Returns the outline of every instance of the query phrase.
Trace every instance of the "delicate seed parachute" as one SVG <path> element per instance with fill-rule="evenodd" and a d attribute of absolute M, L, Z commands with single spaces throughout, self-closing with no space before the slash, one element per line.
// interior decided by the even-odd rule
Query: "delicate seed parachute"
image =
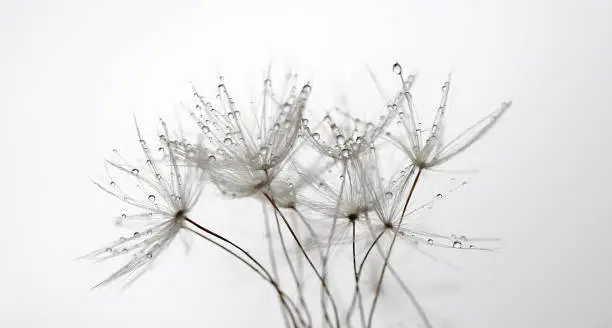
<path fill-rule="evenodd" d="M 260 104 L 260 110 L 253 122 L 245 122 L 242 114 L 222 80 L 218 87 L 217 105 L 208 101 L 195 90 L 196 103 L 196 111 L 191 113 L 204 136 L 196 157 L 192 159 L 196 164 L 209 171 L 210 180 L 224 193 L 234 197 L 242 197 L 252 195 L 270 184 L 290 155 L 294 148 L 307 101 L 312 88 L 308 83 L 298 89 L 295 75 L 288 74 L 285 83 L 285 91 L 278 99 L 272 89 L 272 82 L 269 76 L 265 79 Z"/>
<path fill-rule="evenodd" d="M 108 161 L 107 165 L 110 169 L 135 181 L 139 195 L 126 194 L 114 178 L 110 184 L 111 188 L 96 183 L 102 190 L 124 202 L 138 208 L 141 212 L 128 215 L 123 213 L 118 220 L 118 224 L 128 226 L 138 224 L 141 228 L 85 256 L 85 258 L 97 260 L 104 260 L 116 257 L 126 257 L 131 255 L 131 259 L 118 270 L 100 283 L 96 287 L 104 285 L 129 275 L 134 279 L 141 275 L 145 270 L 174 239 L 184 225 L 185 216 L 189 213 L 199 199 L 204 181 L 202 170 L 187 166 L 180 163 L 173 149 L 176 142 L 168 139 L 168 129 L 162 120 L 164 134 L 160 136 L 160 146 L 157 150 L 164 154 L 162 158 L 153 154 L 137 126 L 137 133 L 142 151 L 146 160 L 144 168 L 138 168 L 130 165 L 116 152 L 122 162 Z"/>

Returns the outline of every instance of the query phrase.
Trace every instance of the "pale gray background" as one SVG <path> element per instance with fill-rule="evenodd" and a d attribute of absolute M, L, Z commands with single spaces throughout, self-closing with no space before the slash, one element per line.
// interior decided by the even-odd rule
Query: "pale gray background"
<path fill-rule="evenodd" d="M 612 327 L 612 276 L 610 176 L 612 108 L 609 99 L 612 77 L 612 1 L 411 1 L 173 1 L 2 1 L 0 5 L 0 101 L 2 129 L 2 229 L 0 235 L 0 327 L 267 327 L 279 324 L 278 305 L 262 284 L 225 256 L 194 241 L 187 257 L 179 242 L 139 283 L 123 293 L 115 288 L 92 292 L 88 288 L 114 266 L 93 266 L 71 260 L 117 236 L 108 218 L 125 208 L 107 198 L 88 181 L 100 173 L 102 160 L 112 148 L 134 143 L 132 112 L 136 112 L 145 125 L 174 110 L 190 80 L 213 84 L 218 72 L 235 76 L 257 76 L 268 63 L 282 62 L 311 76 L 319 100 L 330 105 L 332 98 L 323 87 L 328 75 L 347 80 L 352 76 L 363 76 L 366 63 L 385 81 L 394 81 L 389 68 L 398 59 L 407 70 L 419 72 L 420 108 L 434 108 L 439 86 L 450 70 L 453 74 L 451 130 L 457 132 L 507 98 L 515 103 L 496 129 L 452 167 L 481 169 L 479 174 L 462 190 L 438 208 L 432 216 L 446 230 L 502 237 L 503 249 L 492 254 L 446 254 L 459 269 L 427 262 L 410 277 L 415 290 L 438 325 L 448 327 Z M 201 219 L 221 229 L 248 212 L 218 201 L 207 204 Z M 452 278 L 454 287 L 435 292 L 419 280 L 431 273 Z"/>

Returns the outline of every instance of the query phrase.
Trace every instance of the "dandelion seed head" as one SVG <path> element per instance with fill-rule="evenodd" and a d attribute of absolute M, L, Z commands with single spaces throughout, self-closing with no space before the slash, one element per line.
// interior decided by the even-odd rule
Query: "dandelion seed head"
<path fill-rule="evenodd" d="M 118 270 L 96 286 L 101 286 L 130 276 L 134 279 L 144 272 L 155 258 L 167 247 L 182 228 L 185 215 L 193 208 L 200 196 L 204 180 L 203 170 L 179 162 L 178 153 L 179 147 L 190 148 L 189 144 L 182 141 L 171 142 L 164 136 L 168 134 L 167 127 L 163 124 L 165 134 L 160 139 L 161 147 L 165 149 L 165 155 L 161 159 L 153 157 L 148 150 L 147 144 L 137 124 L 137 132 L 144 159 L 145 167 L 138 169 L 134 168 L 121 157 L 119 161 L 107 161 L 107 172 L 113 171 L 135 181 L 137 186 L 133 192 L 127 192 L 122 188 L 117 187 L 110 189 L 96 183 L 101 188 L 109 194 L 139 209 L 140 213 L 128 215 L 123 213 L 119 218 L 122 226 L 131 223 L 137 223 L 145 228 L 132 232 L 129 236 L 122 236 L 117 240 L 83 257 L 95 260 L 104 260 L 132 253 L 131 259 Z M 107 249 L 111 249 L 110 255 Z M 164 179 L 158 178 L 163 175 Z"/>
<path fill-rule="evenodd" d="M 462 152 L 488 132 L 502 115 L 510 106 L 512 102 L 505 102 L 496 110 L 475 123 L 470 127 L 450 141 L 446 141 L 444 137 L 445 125 L 445 116 L 450 88 L 450 77 L 441 87 L 442 94 L 440 102 L 436 110 L 436 114 L 428 134 L 424 134 L 413 100 L 412 93 L 405 86 L 407 82 L 402 75 L 401 68 L 396 69 L 397 62 L 393 70 L 400 77 L 403 89 L 395 104 L 400 112 L 398 123 L 402 128 L 403 135 L 399 137 L 387 135 L 409 158 L 414 166 L 421 168 L 429 168 L 440 165 Z"/>
<path fill-rule="evenodd" d="M 273 83 L 269 73 L 264 82 L 260 100 L 252 102 L 252 111 L 245 116 L 241 115 L 237 104 L 231 96 L 225 83 L 219 83 L 216 101 L 217 105 L 212 104 L 197 93 L 195 110 L 192 114 L 199 126 L 209 126 L 199 147 L 200 155 L 194 161 L 196 165 L 206 168 L 212 181 L 223 194 L 239 197 L 249 196 L 267 187 L 293 152 L 301 125 L 308 122 L 303 120 L 303 112 L 312 88 L 308 83 L 297 89 L 297 78 L 293 75 L 287 75 L 282 92 L 276 93 L 273 89 Z M 216 149 L 216 154 L 224 154 L 222 158 L 215 156 L 213 160 L 207 149 Z"/>

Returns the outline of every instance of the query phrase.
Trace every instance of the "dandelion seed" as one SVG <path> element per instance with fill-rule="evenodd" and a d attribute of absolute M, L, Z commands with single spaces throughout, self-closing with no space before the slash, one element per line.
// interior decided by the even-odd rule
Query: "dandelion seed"
<path fill-rule="evenodd" d="M 131 275 L 130 281 L 137 278 L 170 243 L 183 227 L 185 215 L 191 210 L 197 201 L 201 192 L 203 182 L 201 169 L 179 165 L 173 146 L 166 138 L 162 138 L 162 145 L 168 153 L 167 163 L 160 163 L 153 159 L 146 149 L 146 144 L 137 125 L 137 131 L 141 146 L 148 163 L 147 170 L 154 177 L 160 174 L 168 175 L 166 179 L 160 179 L 150 178 L 136 169 L 128 169 L 124 165 L 113 162 L 107 162 L 111 167 L 122 173 L 127 174 L 136 180 L 140 188 L 147 188 L 155 192 L 159 197 L 160 202 L 152 206 L 151 202 L 156 201 L 156 196 L 151 194 L 146 198 L 149 202 L 124 194 L 118 190 L 110 190 L 97 183 L 98 187 L 117 198 L 144 211 L 143 213 L 128 216 L 124 214 L 120 215 L 122 220 L 138 221 L 146 226 L 144 230 L 133 232 L 129 238 L 124 237 L 83 257 L 98 260 L 103 260 L 129 253 L 134 256 L 122 267 L 100 283 L 95 287 L 101 286 Z M 118 248 L 121 252 L 114 252 Z M 141 238 L 144 234 L 147 238 Z"/>
<path fill-rule="evenodd" d="M 450 89 L 450 79 L 442 85 L 442 96 L 429 135 L 423 135 L 411 92 L 407 88 L 403 87 L 402 96 L 398 98 L 398 103 L 405 119 L 400 120 L 404 133 L 402 138 L 387 135 L 395 144 L 407 154 L 413 164 L 420 168 L 429 168 L 443 164 L 466 149 L 488 132 L 511 105 L 511 102 L 503 102 L 499 108 L 474 124 L 449 142 L 445 142 L 444 137 L 445 123 L 444 118 L 447 106 L 448 96 Z M 393 71 L 399 76 L 403 86 L 406 82 L 397 63 L 393 67 Z"/>
<path fill-rule="evenodd" d="M 201 97 L 198 98 L 201 115 L 209 120 L 217 123 L 215 130 L 211 130 L 204 142 L 197 148 L 195 157 L 184 156 L 190 161 L 207 170 L 211 181 L 218 187 L 223 194 L 239 197 L 249 196 L 269 186 L 293 151 L 302 124 L 308 122 L 303 120 L 303 112 L 312 88 L 307 84 L 298 90 L 296 80 L 290 76 L 285 82 L 289 87 L 289 92 L 282 93 L 280 99 L 276 97 L 272 87 L 272 82 L 269 76 L 264 81 L 260 113 L 253 113 L 254 122 L 250 122 L 244 117 L 239 119 L 237 107 L 224 83 L 219 85 L 217 100 L 222 113 L 234 113 L 230 115 L 218 115 L 210 103 L 203 101 Z M 217 153 L 224 153 L 223 158 L 210 157 L 208 149 L 217 149 Z"/>

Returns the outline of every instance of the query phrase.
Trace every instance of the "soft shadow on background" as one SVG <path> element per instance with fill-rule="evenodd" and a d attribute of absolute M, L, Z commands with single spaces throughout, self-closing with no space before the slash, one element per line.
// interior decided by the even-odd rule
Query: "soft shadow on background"
<path fill-rule="evenodd" d="M 608 99 L 612 78 L 612 2 L 606 1 L 349 1 L 157 1 L 3 1 L 0 5 L 0 102 L 3 146 L 1 168 L 3 216 L 0 240 L 0 327 L 271 327 L 280 324 L 278 308 L 267 288 L 222 254 L 192 240 L 189 254 L 179 242 L 133 287 L 122 292 L 118 287 L 92 292 L 88 288 L 113 268 L 72 261 L 116 236 L 109 218 L 126 209 L 101 193 L 88 179 L 97 177 L 110 150 L 135 142 L 132 113 L 148 126 L 160 115 L 173 116 L 178 104 L 188 95 L 190 81 L 208 88 L 221 72 L 241 87 L 249 87 L 241 78 L 257 81 L 268 64 L 294 68 L 313 83 L 313 109 L 321 113 L 344 93 L 359 95 L 367 85 L 367 64 L 389 88 L 395 87 L 390 66 L 397 60 L 418 76 L 414 91 L 421 111 L 435 108 L 440 86 L 450 71 L 453 75 L 449 120 L 450 135 L 492 110 L 503 100 L 512 99 L 515 103 L 493 132 L 454 163 L 452 169 L 480 169 L 468 185 L 435 209 L 430 218 L 442 229 L 503 238 L 502 249 L 493 253 L 445 253 L 443 257 L 457 267 L 417 260 L 408 278 L 436 324 L 445 327 L 612 327 L 611 300 L 612 293 L 610 175 L 612 110 Z M 244 201 L 244 208 L 211 197 L 200 219 L 222 229 L 226 227 L 256 242 L 262 236 L 237 227 L 236 220 L 247 217 L 255 202 Z M 368 101 L 353 106 L 355 115 L 372 115 Z M 427 282 L 420 280 L 432 276 L 440 279 Z"/>

